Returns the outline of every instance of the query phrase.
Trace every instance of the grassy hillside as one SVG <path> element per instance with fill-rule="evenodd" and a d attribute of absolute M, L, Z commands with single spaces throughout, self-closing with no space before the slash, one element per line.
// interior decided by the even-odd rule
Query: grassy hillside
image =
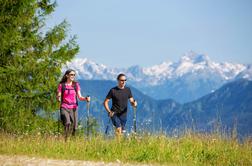
<path fill-rule="evenodd" d="M 228 140 L 212 135 L 197 135 L 188 134 L 179 138 L 174 138 L 162 136 L 146 136 L 135 138 L 131 137 L 121 140 L 120 144 L 114 139 L 105 139 L 102 137 L 97 137 L 86 139 L 80 136 L 75 137 L 65 142 L 63 138 L 59 138 L 56 136 L 45 136 L 37 135 L 17 136 L 0 133 L 0 154 L 37 156 L 41 157 L 59 159 L 70 159 L 87 160 L 112 162 L 120 160 L 121 162 L 134 163 L 150 163 L 184 165 L 252 165 L 252 143 L 248 140 L 241 144 L 234 140 Z"/>

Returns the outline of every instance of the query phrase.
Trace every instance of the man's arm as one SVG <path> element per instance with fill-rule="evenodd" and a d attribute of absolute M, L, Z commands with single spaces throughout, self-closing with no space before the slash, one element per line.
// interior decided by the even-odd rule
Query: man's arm
<path fill-rule="evenodd" d="M 137 105 L 137 104 L 136 100 L 132 97 L 128 99 L 130 100 L 130 102 L 133 107 L 136 107 Z"/>
<path fill-rule="evenodd" d="M 109 105 L 109 101 L 111 100 L 107 98 L 103 101 L 105 102 L 103 103 L 105 108 L 111 118 L 113 116 L 114 112 L 110 110 Z"/>

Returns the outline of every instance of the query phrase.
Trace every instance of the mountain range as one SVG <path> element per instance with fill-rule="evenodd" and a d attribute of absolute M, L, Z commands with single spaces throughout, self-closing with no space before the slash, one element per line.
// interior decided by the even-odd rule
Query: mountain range
<path fill-rule="evenodd" d="M 250 80 L 252 80 L 252 65 L 248 64 L 237 64 L 224 62 L 222 63 L 212 61 L 207 55 L 194 53 L 192 51 L 182 56 L 178 62 L 172 62 L 168 61 L 151 67 L 146 67 L 134 66 L 127 68 L 116 68 L 108 67 L 102 64 L 98 64 L 85 58 L 77 58 L 72 61 L 67 63 L 63 70 L 67 68 L 75 69 L 77 73 L 78 79 L 93 80 L 115 80 L 119 73 L 125 73 L 127 76 L 128 84 L 138 89 L 143 93 L 155 99 L 172 99 L 182 104 L 188 102 L 193 101 L 216 90 L 226 83 L 243 78 Z"/>

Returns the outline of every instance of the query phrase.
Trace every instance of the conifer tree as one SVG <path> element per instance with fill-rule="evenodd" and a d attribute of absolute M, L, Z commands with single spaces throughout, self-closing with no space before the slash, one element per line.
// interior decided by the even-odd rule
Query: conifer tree
<path fill-rule="evenodd" d="M 65 63 L 73 58 L 78 52 L 79 48 L 76 42 L 76 37 L 68 37 L 67 34 L 68 23 L 65 21 L 47 31 L 45 27 L 46 23 L 46 19 L 55 9 L 57 3 L 49 0 L 0 0 L 0 78 L 1 82 L 0 87 L 0 126 L 2 130 L 13 132 L 18 132 L 26 130 L 32 130 L 41 125 L 38 121 L 41 121 L 41 118 L 37 116 L 37 111 L 42 110 L 48 112 L 55 110 L 57 106 L 55 98 L 55 93 L 61 72 L 61 68 Z"/>

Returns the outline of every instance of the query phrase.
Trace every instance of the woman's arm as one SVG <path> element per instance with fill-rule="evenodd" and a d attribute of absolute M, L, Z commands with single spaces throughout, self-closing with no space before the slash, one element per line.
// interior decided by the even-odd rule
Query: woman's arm
<path fill-rule="evenodd" d="M 56 97 L 57 101 L 61 102 L 61 98 L 62 92 L 61 94 L 62 88 L 62 84 L 59 84 L 57 90 L 57 96 Z"/>
<path fill-rule="evenodd" d="M 61 102 L 61 92 L 58 92 L 57 95 L 57 101 Z"/>
<path fill-rule="evenodd" d="M 84 97 L 81 95 L 81 91 L 78 91 L 77 94 L 77 98 L 78 96 L 79 100 L 84 101 L 86 100 L 88 103 L 90 100 L 90 96 Z"/>

